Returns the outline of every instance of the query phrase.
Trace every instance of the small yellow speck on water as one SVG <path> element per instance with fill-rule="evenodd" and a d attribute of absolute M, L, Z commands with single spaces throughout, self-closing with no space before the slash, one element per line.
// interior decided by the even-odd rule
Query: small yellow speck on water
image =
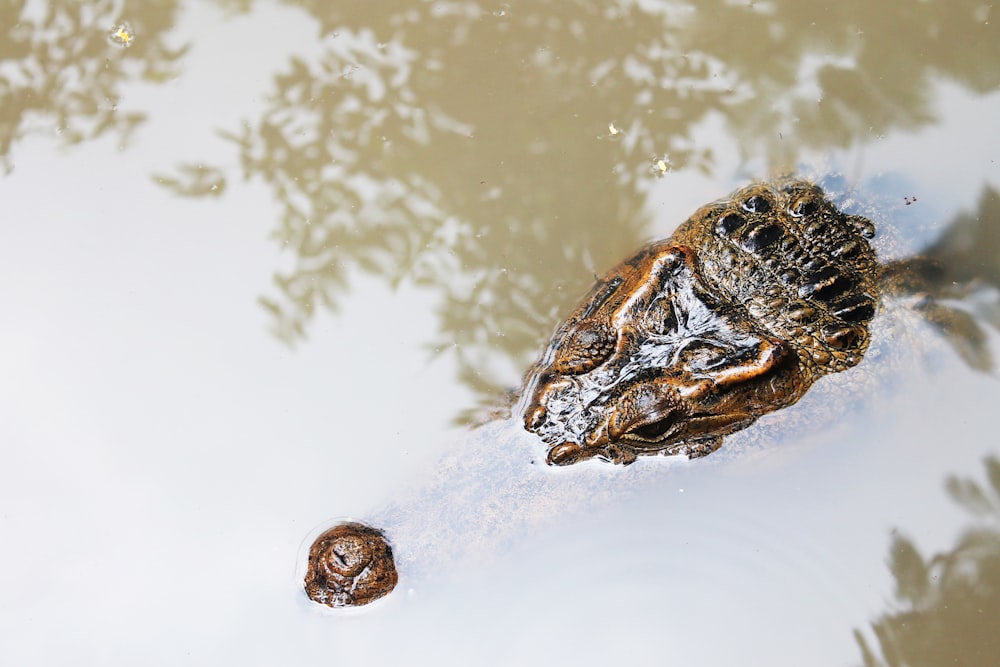
<path fill-rule="evenodd" d="M 654 157 L 652 161 L 651 170 L 657 177 L 662 177 L 669 171 L 670 167 L 666 157 Z"/>
<path fill-rule="evenodd" d="M 133 43 L 135 35 L 128 24 L 123 22 L 113 28 L 110 37 L 113 42 L 121 46 L 128 47 Z"/>
<path fill-rule="evenodd" d="M 611 136 L 615 136 L 621 133 L 622 131 L 616 127 L 613 121 L 608 124 L 608 131 Z"/>

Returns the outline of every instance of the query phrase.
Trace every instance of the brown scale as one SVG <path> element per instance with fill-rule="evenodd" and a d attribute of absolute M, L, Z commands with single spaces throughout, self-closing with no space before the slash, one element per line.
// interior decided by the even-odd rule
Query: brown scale
<path fill-rule="evenodd" d="M 815 184 L 789 180 L 771 184 L 753 184 L 697 211 L 670 238 L 647 245 L 600 280 L 578 308 L 557 331 L 544 354 L 526 376 L 524 423 L 549 445 L 548 462 L 563 465 L 593 457 L 626 464 L 645 454 L 707 455 L 720 446 L 724 436 L 751 424 L 761 415 L 796 402 L 821 375 L 847 369 L 861 361 L 869 342 L 868 325 L 877 308 L 877 258 L 868 241 L 875 229 L 866 218 L 841 214 Z"/>
<path fill-rule="evenodd" d="M 841 214 L 816 185 L 800 181 L 788 181 L 774 185 L 756 184 L 737 191 L 729 199 L 702 208 L 676 231 L 671 240 L 700 249 L 703 278 L 730 300 L 740 303 L 776 337 L 793 342 L 804 361 L 816 365 L 821 373 L 841 371 L 858 364 L 869 344 L 867 325 L 874 313 L 878 295 L 875 284 L 877 257 L 867 241 L 875 230 L 868 219 Z M 713 259 L 724 254 L 732 259 L 725 263 Z"/>

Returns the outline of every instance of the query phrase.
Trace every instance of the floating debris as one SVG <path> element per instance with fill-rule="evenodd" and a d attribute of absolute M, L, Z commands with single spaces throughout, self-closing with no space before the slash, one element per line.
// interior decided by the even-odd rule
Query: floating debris
<path fill-rule="evenodd" d="M 651 170 L 654 175 L 658 177 L 663 177 L 670 169 L 669 158 L 665 155 L 661 156 L 654 156 L 651 161 Z"/>
<path fill-rule="evenodd" d="M 126 47 L 130 47 L 135 38 L 135 33 L 127 22 L 122 22 L 114 27 L 109 35 L 109 40 L 116 45 Z"/>

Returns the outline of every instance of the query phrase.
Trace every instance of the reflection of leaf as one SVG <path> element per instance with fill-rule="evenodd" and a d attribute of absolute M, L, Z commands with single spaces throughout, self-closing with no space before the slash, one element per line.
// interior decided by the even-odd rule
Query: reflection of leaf
<path fill-rule="evenodd" d="M 225 191 L 226 182 L 225 177 L 221 171 L 214 167 L 207 167 L 201 164 L 182 164 L 177 167 L 179 174 L 177 178 L 155 173 L 153 177 L 156 182 L 179 195 L 188 197 L 219 196 Z"/>
<path fill-rule="evenodd" d="M 184 45 L 182 48 L 172 50 L 164 48 L 159 55 L 165 60 L 163 61 L 153 61 L 146 65 L 142 73 L 142 79 L 150 83 L 157 84 L 167 83 L 176 79 L 180 76 L 181 72 L 180 66 L 176 65 L 189 49 L 190 45 Z"/>
<path fill-rule="evenodd" d="M 959 540 L 954 551 L 964 555 L 982 555 L 991 553 L 1000 550 L 1000 535 L 994 526 L 985 526 L 978 528 L 973 528 L 966 531 Z"/>
<path fill-rule="evenodd" d="M 890 549 L 890 560 L 889 567 L 896 581 L 896 594 L 898 598 L 914 603 L 918 601 L 925 595 L 928 584 L 928 575 L 926 566 L 915 546 L 907 538 L 896 535 Z"/>
<path fill-rule="evenodd" d="M 216 4 L 228 12 L 236 14 L 248 13 L 251 9 L 253 4 L 253 0 L 215 0 Z"/>
<path fill-rule="evenodd" d="M 979 484 L 972 480 L 965 480 L 954 477 L 949 477 L 946 482 L 946 490 L 953 499 L 971 513 L 978 516 L 983 516 L 996 513 L 997 509 L 990 500 Z"/>
<path fill-rule="evenodd" d="M 996 458 L 988 458 L 984 463 L 987 470 L 987 476 L 992 488 L 993 494 L 1000 500 L 1000 461 Z"/>
<path fill-rule="evenodd" d="M 949 224 L 942 236 L 926 252 L 928 257 L 938 261 L 946 269 L 939 278 L 941 290 L 950 285 L 965 286 L 976 279 L 1000 288 L 1000 192 L 991 186 L 985 186 L 975 211 L 961 214 Z"/>
<path fill-rule="evenodd" d="M 929 299 L 918 309 L 952 347 L 969 367 L 980 372 L 991 372 L 994 367 L 994 360 L 988 345 L 988 339 L 986 333 L 980 325 L 978 320 L 966 312 Z"/>
<path fill-rule="evenodd" d="M 880 664 L 869 646 L 867 641 L 863 634 L 858 630 L 854 630 L 853 632 L 855 640 L 861 650 L 863 663 L 864 667 L 876 667 Z"/>
<path fill-rule="evenodd" d="M 274 321 L 273 330 L 276 336 L 290 344 L 294 343 L 303 333 L 300 329 L 301 323 L 289 318 L 280 305 L 273 301 L 260 296 L 258 303 L 272 314 Z"/>

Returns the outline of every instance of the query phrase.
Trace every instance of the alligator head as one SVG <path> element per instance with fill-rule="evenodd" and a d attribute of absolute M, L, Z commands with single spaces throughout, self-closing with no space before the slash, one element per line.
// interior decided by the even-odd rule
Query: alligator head
<path fill-rule="evenodd" d="M 701 208 L 668 239 L 648 245 L 601 278 L 574 313 L 560 326 L 543 355 L 526 376 L 524 395 L 524 425 L 548 445 L 548 462 L 561 466 L 594 457 L 627 465 L 643 454 L 705 456 L 719 447 L 724 436 L 751 425 L 761 415 L 795 403 L 820 376 L 857 365 L 868 346 L 868 325 L 877 307 L 876 256 L 867 240 L 874 232 L 869 220 L 840 213 L 816 185 L 800 181 L 785 181 L 773 185 L 757 184 L 737 191 L 729 198 Z"/>

